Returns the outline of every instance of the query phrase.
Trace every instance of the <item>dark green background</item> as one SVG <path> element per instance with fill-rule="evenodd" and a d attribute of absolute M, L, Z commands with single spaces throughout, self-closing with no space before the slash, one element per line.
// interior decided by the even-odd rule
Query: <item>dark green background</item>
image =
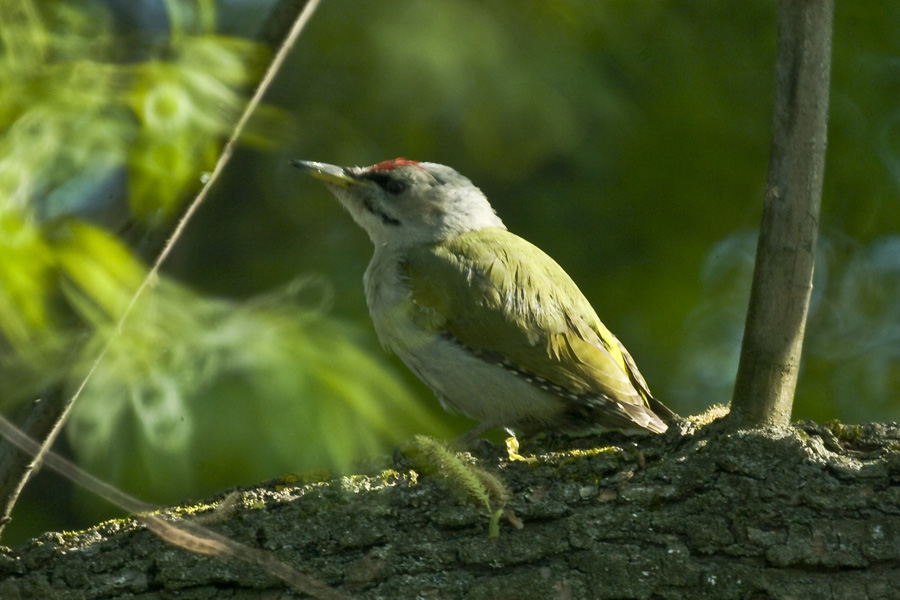
<path fill-rule="evenodd" d="M 766 179 L 775 48 L 775 2 L 742 0 L 625 1 L 325 0 L 281 71 L 265 102 L 284 111 L 278 127 L 266 129 L 267 145 L 241 148 L 175 247 L 163 271 L 203 296 L 238 303 L 313 273 L 334 293 L 327 317 L 343 323 L 325 336 L 346 336 L 381 360 L 366 310 L 361 278 L 371 252 L 370 242 L 320 184 L 288 165 L 295 158 L 364 165 L 399 156 L 450 164 L 480 186 L 511 230 L 539 245 L 573 276 L 609 328 L 629 347 L 655 394 L 682 415 L 730 400 Z M 837 2 L 828 156 L 814 296 L 794 417 L 853 422 L 896 419 L 900 361 L 900 21 L 900 7 L 889 1 Z M 219 432 L 200 466 L 187 455 L 180 469 L 214 469 L 217 475 L 170 489 L 149 482 L 165 478 L 164 458 L 142 449 L 139 432 L 108 452 L 141 458 L 130 472 L 102 473 L 118 484 L 159 501 L 171 501 L 316 466 L 317 446 L 338 443 L 347 433 L 338 421 L 314 438 L 292 441 L 290 419 L 248 391 L 238 402 L 254 408 L 252 420 L 234 406 L 224 413 L 208 397 L 192 417 Z M 63 493 L 57 480 L 41 479 L 29 491 L 34 507 L 5 541 L 49 527 L 71 527 L 72 520 L 38 521 L 42 499 Z M 233 4 L 219 11 L 220 30 L 249 37 L 265 14 L 264 4 Z M 164 37 L 167 22 L 117 11 L 120 28 L 152 29 Z M 395 361 L 392 367 L 423 405 L 438 411 L 431 393 Z M 228 379 L 212 389 L 240 395 L 243 383 Z M 447 417 L 456 432 L 464 431 L 471 423 Z M 266 453 L 296 446 L 296 456 Z M 145 479 L 148 465 L 164 474 Z M 317 395 L 303 402 L 331 402 Z M 401 431 L 403 415 L 391 415 Z M 88 511 L 80 524 L 99 514 Z"/>

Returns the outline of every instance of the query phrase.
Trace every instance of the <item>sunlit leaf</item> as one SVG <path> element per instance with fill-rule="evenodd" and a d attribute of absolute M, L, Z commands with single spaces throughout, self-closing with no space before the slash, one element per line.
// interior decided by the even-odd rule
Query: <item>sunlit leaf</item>
<path fill-rule="evenodd" d="M 28 344 L 37 342 L 34 337 L 46 335 L 51 325 L 49 302 L 53 287 L 54 257 L 42 239 L 38 228 L 22 219 L 13 211 L 3 212 L 0 206 L 0 331 L 19 353 L 28 353 Z"/>

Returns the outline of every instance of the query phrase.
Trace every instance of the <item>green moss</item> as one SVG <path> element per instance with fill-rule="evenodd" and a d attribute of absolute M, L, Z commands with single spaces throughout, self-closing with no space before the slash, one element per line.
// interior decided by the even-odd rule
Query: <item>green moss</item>
<path fill-rule="evenodd" d="M 826 425 L 840 442 L 853 444 L 859 442 L 863 434 L 862 429 L 857 425 L 846 425 L 835 419 L 827 421 Z"/>
<path fill-rule="evenodd" d="M 410 455 L 420 469 L 435 477 L 443 484 L 461 498 L 484 506 L 488 513 L 493 515 L 507 504 L 512 495 L 500 477 L 476 465 L 463 454 L 453 451 L 437 439 L 418 434 L 403 450 L 404 454 Z"/>
<path fill-rule="evenodd" d="M 688 417 L 688 420 L 694 423 L 701 428 L 706 426 L 719 419 L 728 415 L 730 410 L 728 406 L 721 404 L 714 404 L 707 409 L 702 413 Z"/>

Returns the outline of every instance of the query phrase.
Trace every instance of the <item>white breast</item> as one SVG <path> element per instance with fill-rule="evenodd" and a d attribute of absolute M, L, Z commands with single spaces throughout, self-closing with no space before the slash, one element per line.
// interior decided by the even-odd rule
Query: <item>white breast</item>
<path fill-rule="evenodd" d="M 377 335 L 383 346 L 392 351 L 425 383 L 433 390 L 445 409 L 460 412 L 491 427 L 512 427 L 520 421 L 550 422 L 564 408 L 564 403 L 556 397 L 543 391 L 504 369 L 476 357 L 463 347 L 434 331 L 425 329 L 416 323 L 412 316 L 415 310 L 410 290 L 402 278 L 399 269 L 401 254 L 383 249 L 376 252 L 365 273 L 364 281 L 368 305 Z"/>

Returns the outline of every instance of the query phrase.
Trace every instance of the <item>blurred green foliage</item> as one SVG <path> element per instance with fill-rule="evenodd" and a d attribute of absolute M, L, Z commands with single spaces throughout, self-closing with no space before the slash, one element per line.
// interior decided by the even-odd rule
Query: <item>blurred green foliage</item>
<path fill-rule="evenodd" d="M 71 445 L 97 471 L 151 498 L 163 500 L 306 466 L 343 464 L 410 432 L 441 433 L 430 392 L 395 363 L 405 383 L 384 372 L 369 322 L 360 279 L 371 252 L 370 243 L 323 188 L 286 164 L 289 157 L 362 165 L 397 156 L 448 163 L 480 185 L 511 229 L 544 248 L 572 274 L 608 325 L 630 348 L 656 395 L 684 414 L 730 399 L 746 304 L 768 159 L 774 52 L 773 0 L 674 0 L 663 2 L 556 0 L 403 0 L 387 3 L 324 1 L 268 97 L 271 108 L 247 139 L 270 146 L 240 152 L 174 249 L 165 278 L 143 302 L 73 416 Z M 75 371 L 109 338 L 117 306 L 142 268 L 108 232 L 126 216 L 150 230 L 178 212 L 210 166 L 260 68 L 259 46 L 213 33 L 213 25 L 249 39 L 272 3 L 227 3 L 166 1 L 168 25 L 137 46 L 95 2 L 0 2 L 0 283 L 0 315 L 7 371 L 18 373 L 29 352 L 59 356 L 73 323 L 88 323 L 93 334 Z M 819 259 L 795 417 L 852 421 L 897 419 L 900 364 L 900 66 L 900 5 L 840 2 L 836 16 L 829 146 Z M 283 290 L 300 273 L 315 273 L 322 282 Z M 437 416 L 461 432 L 468 422 Z M 334 297 L 323 310 L 316 289 Z M 257 302 L 214 299 L 256 297 Z"/>
<path fill-rule="evenodd" d="M 135 43 L 135 39 L 115 34 L 112 20 L 100 2 L 46 2 L 2 0 L 0 30 L 4 53 L 0 57 L 0 129 L 4 132 L 0 156 L 0 193 L 8 206 L 45 219 L 90 208 L 88 199 L 55 198 L 53 192 L 84 177 L 101 177 L 116 169 L 127 169 L 127 200 L 134 215 L 143 220 L 165 221 L 175 215 L 188 193 L 199 188 L 199 173 L 214 164 L 222 138 L 230 133 L 234 120 L 245 103 L 241 88 L 253 83 L 261 70 L 262 47 L 245 40 L 218 36 L 210 29 L 175 18 L 186 3 L 169 2 L 174 29 L 162 45 Z M 212 17 L 201 12 L 192 22 L 205 23 Z"/>
<path fill-rule="evenodd" d="M 171 31 L 148 40 L 118 32 L 111 16 L 98 2 L 47 3 L 28 1 L 17 3 L 0 0 L 0 129 L 4 134 L 0 148 L 0 375 L 4 382 L 0 406 L 7 415 L 52 390 L 70 396 L 93 369 L 67 425 L 68 443 L 82 467 L 150 501 L 167 502 L 302 469 L 339 469 L 387 450 L 413 433 L 449 434 L 433 410 L 425 409 L 356 329 L 327 315 L 330 284 L 305 279 L 244 301 L 207 299 L 164 275 L 152 280 L 122 326 L 119 322 L 149 272 L 139 255 L 146 232 L 165 231 L 213 165 L 261 71 L 262 46 L 241 38 L 217 36 L 212 2 L 166 2 Z M 263 144 L 279 136 L 271 127 L 284 117 L 266 107 L 243 139 Z M 13 540 L 48 526 L 34 518 L 34 506 L 24 506 L 9 533 Z M 91 501 L 81 507 L 82 517 L 99 518 L 96 512 Z M 35 501 L 51 507 L 55 499 L 45 496 Z"/>
<path fill-rule="evenodd" d="M 94 473 L 111 480 L 150 501 L 171 501 L 174 493 L 207 493 L 238 482 L 249 483 L 299 469 L 338 469 L 385 451 L 420 429 L 447 434 L 437 417 L 415 402 L 403 384 L 380 361 L 380 356 L 360 342 L 356 329 L 326 317 L 328 286 L 321 281 L 298 279 L 276 291 L 241 303 L 203 298 L 167 280 L 139 300 L 125 328 L 117 335 L 115 324 L 102 318 L 94 325 L 97 333 L 83 351 L 83 373 L 111 338 L 112 344 L 73 410 L 69 424 L 70 442 L 80 461 Z"/>

